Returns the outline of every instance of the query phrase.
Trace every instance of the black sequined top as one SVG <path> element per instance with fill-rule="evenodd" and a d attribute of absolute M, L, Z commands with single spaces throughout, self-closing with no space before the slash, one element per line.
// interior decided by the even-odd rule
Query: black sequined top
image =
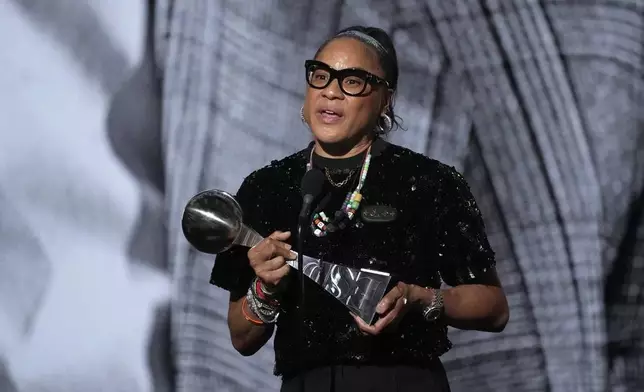
<path fill-rule="evenodd" d="M 473 281 L 480 272 L 494 265 L 494 254 L 489 245 L 480 212 L 464 178 L 453 168 L 404 148 L 379 139 L 373 144 L 371 164 L 362 193 L 363 197 L 360 209 L 348 227 L 322 238 L 316 237 L 307 227 L 303 254 L 340 264 L 389 272 L 392 276 L 391 288 L 399 281 L 426 287 L 440 287 L 441 280 L 452 286 Z M 333 365 L 406 365 L 419 367 L 428 366 L 451 347 L 445 325 L 427 324 L 418 313 L 410 312 L 402 320 L 396 332 L 366 337 L 357 328 L 347 309 L 311 281 L 307 281 L 303 325 L 298 317 L 297 292 L 299 285 L 293 280 L 283 301 L 283 309 L 277 324 L 275 340 L 275 374 L 287 377 L 312 368 Z M 308 148 L 256 171 L 245 179 L 236 196 L 244 211 L 244 222 L 265 236 L 276 230 L 296 232 L 297 218 L 302 202 L 299 188 L 310 154 L 311 144 Z M 247 248 L 234 247 L 217 257 L 210 282 L 229 291 L 244 294 L 254 276 L 246 256 Z M 328 182 L 316 205 L 330 216 L 340 207 L 348 191 L 355 187 L 362 162 L 361 157 L 345 160 L 344 167 L 332 167 L 332 160 L 316 157 L 313 164 L 328 168 L 327 173 L 336 184 L 351 174 L 351 166 L 357 167 L 351 180 L 339 189 Z M 397 219 L 392 222 L 365 222 L 359 211 L 374 205 L 392 206 L 397 210 Z M 299 351 L 298 340 L 293 337 L 304 335 L 305 346 L 303 355 Z"/>

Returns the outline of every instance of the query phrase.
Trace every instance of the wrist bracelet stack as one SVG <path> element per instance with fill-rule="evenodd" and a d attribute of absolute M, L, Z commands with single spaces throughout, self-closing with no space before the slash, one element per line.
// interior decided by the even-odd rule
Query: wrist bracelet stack
<path fill-rule="evenodd" d="M 242 309 L 244 313 L 244 317 L 250 322 L 256 325 L 268 324 L 272 324 L 276 322 L 279 316 L 279 302 L 272 296 L 275 294 L 268 292 L 259 278 L 255 278 L 249 288 L 242 304 Z M 245 309 L 246 304 L 257 318 L 253 317 Z"/>

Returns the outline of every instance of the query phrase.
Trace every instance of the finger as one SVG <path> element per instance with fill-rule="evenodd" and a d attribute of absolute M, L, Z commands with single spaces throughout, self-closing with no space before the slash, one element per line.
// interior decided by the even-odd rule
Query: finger
<path fill-rule="evenodd" d="M 386 313 L 392 309 L 395 305 L 397 300 L 400 296 L 398 289 L 394 288 L 382 298 L 378 305 L 377 304 L 376 310 L 378 314 L 382 315 Z"/>
<path fill-rule="evenodd" d="M 279 256 L 283 257 L 286 259 L 293 260 L 296 258 L 296 254 L 292 251 L 290 249 L 290 245 L 283 243 L 275 241 L 273 243 L 274 246 L 271 248 L 272 252 L 271 256 L 269 257 L 274 257 Z"/>
<path fill-rule="evenodd" d="M 398 300 L 406 297 L 407 285 L 401 282 L 400 282 L 385 295 L 377 306 L 376 310 L 381 316 L 389 311 L 396 305 Z"/>
<path fill-rule="evenodd" d="M 284 242 L 274 241 L 275 246 L 282 249 L 289 251 L 290 251 L 292 247 L 293 246 L 289 244 Z"/>
<path fill-rule="evenodd" d="M 407 285 L 407 284 L 399 281 L 396 287 L 399 291 L 400 295 L 400 297 L 406 298 L 408 294 L 409 289 L 409 285 Z"/>
<path fill-rule="evenodd" d="M 394 306 L 389 309 L 372 327 L 372 333 L 378 334 L 391 327 L 394 327 L 397 323 L 402 315 L 402 311 L 405 304 L 404 297 L 400 297 L 394 302 Z"/>
<path fill-rule="evenodd" d="M 277 256 L 273 258 L 266 261 L 259 266 L 258 265 L 257 271 L 260 272 L 269 272 L 277 270 L 285 265 L 285 258 L 281 256 Z"/>
<path fill-rule="evenodd" d="M 373 332 L 372 333 L 377 335 L 381 333 L 395 322 L 397 316 L 398 316 L 397 312 L 393 311 L 391 311 L 388 315 L 379 319 L 378 320 L 375 324 L 371 326 L 371 328 Z"/>
<path fill-rule="evenodd" d="M 378 333 L 377 332 L 374 327 L 364 322 L 361 318 L 356 315 L 352 314 L 353 317 L 359 329 L 364 333 L 372 335 L 376 335 Z"/>
<path fill-rule="evenodd" d="M 252 262 L 254 258 L 261 258 L 262 254 L 266 252 L 266 248 L 268 247 L 271 242 L 270 238 L 264 238 L 264 239 L 254 246 L 249 249 L 248 253 L 248 257 Z"/>
<path fill-rule="evenodd" d="M 263 255 L 269 255 L 268 258 L 276 257 L 276 255 L 280 255 L 284 257 L 289 258 L 292 252 L 290 253 L 291 245 L 276 240 L 270 239 L 266 239 L 267 242 L 265 246 L 259 250 Z"/>
<path fill-rule="evenodd" d="M 284 232 L 278 231 L 276 231 L 272 233 L 268 238 L 279 241 L 284 241 L 291 237 L 291 232 L 289 231 Z"/>
<path fill-rule="evenodd" d="M 275 285 L 277 285 L 281 279 L 285 277 L 289 272 L 291 268 L 287 265 L 286 265 L 274 270 L 262 272 L 260 276 L 258 273 L 258 275 L 262 281 Z"/>
<path fill-rule="evenodd" d="M 254 252 L 248 255 L 252 265 L 260 265 L 265 262 L 277 256 L 281 256 L 285 258 L 291 259 L 295 259 L 295 254 L 285 247 L 286 244 L 270 239 L 265 239 L 265 243 L 261 243 L 255 248 L 250 250 Z"/>
<path fill-rule="evenodd" d="M 290 237 L 290 232 L 286 232 L 284 233 L 276 231 L 269 236 L 265 238 L 256 245 L 249 250 L 258 253 L 262 253 L 265 249 L 269 249 L 275 246 L 279 246 L 290 249 L 292 245 L 282 242 Z"/>

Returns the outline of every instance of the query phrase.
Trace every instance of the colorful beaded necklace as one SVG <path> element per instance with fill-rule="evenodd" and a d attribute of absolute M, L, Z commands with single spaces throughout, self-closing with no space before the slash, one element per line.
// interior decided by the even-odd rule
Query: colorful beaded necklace
<path fill-rule="evenodd" d="M 322 211 L 314 213 L 311 228 L 314 235 L 318 237 L 323 237 L 327 235 L 329 231 L 333 231 L 333 227 L 346 217 L 348 220 L 352 220 L 360 205 L 362 198 L 361 191 L 366 179 L 370 164 L 371 156 L 371 146 L 369 146 L 361 169 L 357 187 L 352 191 L 348 192 L 341 208 L 335 215 L 335 219 L 332 223 L 328 216 Z M 307 165 L 307 171 L 312 169 L 313 165 L 313 153 L 314 149 L 312 147 L 309 162 Z M 329 230 L 330 226 L 332 230 Z"/>

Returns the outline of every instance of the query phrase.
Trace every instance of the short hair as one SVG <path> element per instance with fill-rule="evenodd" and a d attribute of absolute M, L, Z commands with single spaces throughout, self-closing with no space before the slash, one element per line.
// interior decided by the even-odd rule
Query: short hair
<path fill-rule="evenodd" d="M 341 30 L 328 39 L 320 46 L 315 55 L 316 58 L 327 45 L 332 41 L 338 38 L 346 37 L 358 40 L 371 47 L 375 50 L 378 55 L 380 65 L 385 74 L 384 78 L 388 83 L 391 90 L 396 91 L 398 83 L 399 72 L 397 54 L 392 40 L 389 34 L 382 29 L 375 27 L 358 26 L 349 27 Z M 387 115 L 392 119 L 392 130 L 400 127 L 399 119 L 394 112 L 394 103 L 392 98 L 388 105 Z"/>

